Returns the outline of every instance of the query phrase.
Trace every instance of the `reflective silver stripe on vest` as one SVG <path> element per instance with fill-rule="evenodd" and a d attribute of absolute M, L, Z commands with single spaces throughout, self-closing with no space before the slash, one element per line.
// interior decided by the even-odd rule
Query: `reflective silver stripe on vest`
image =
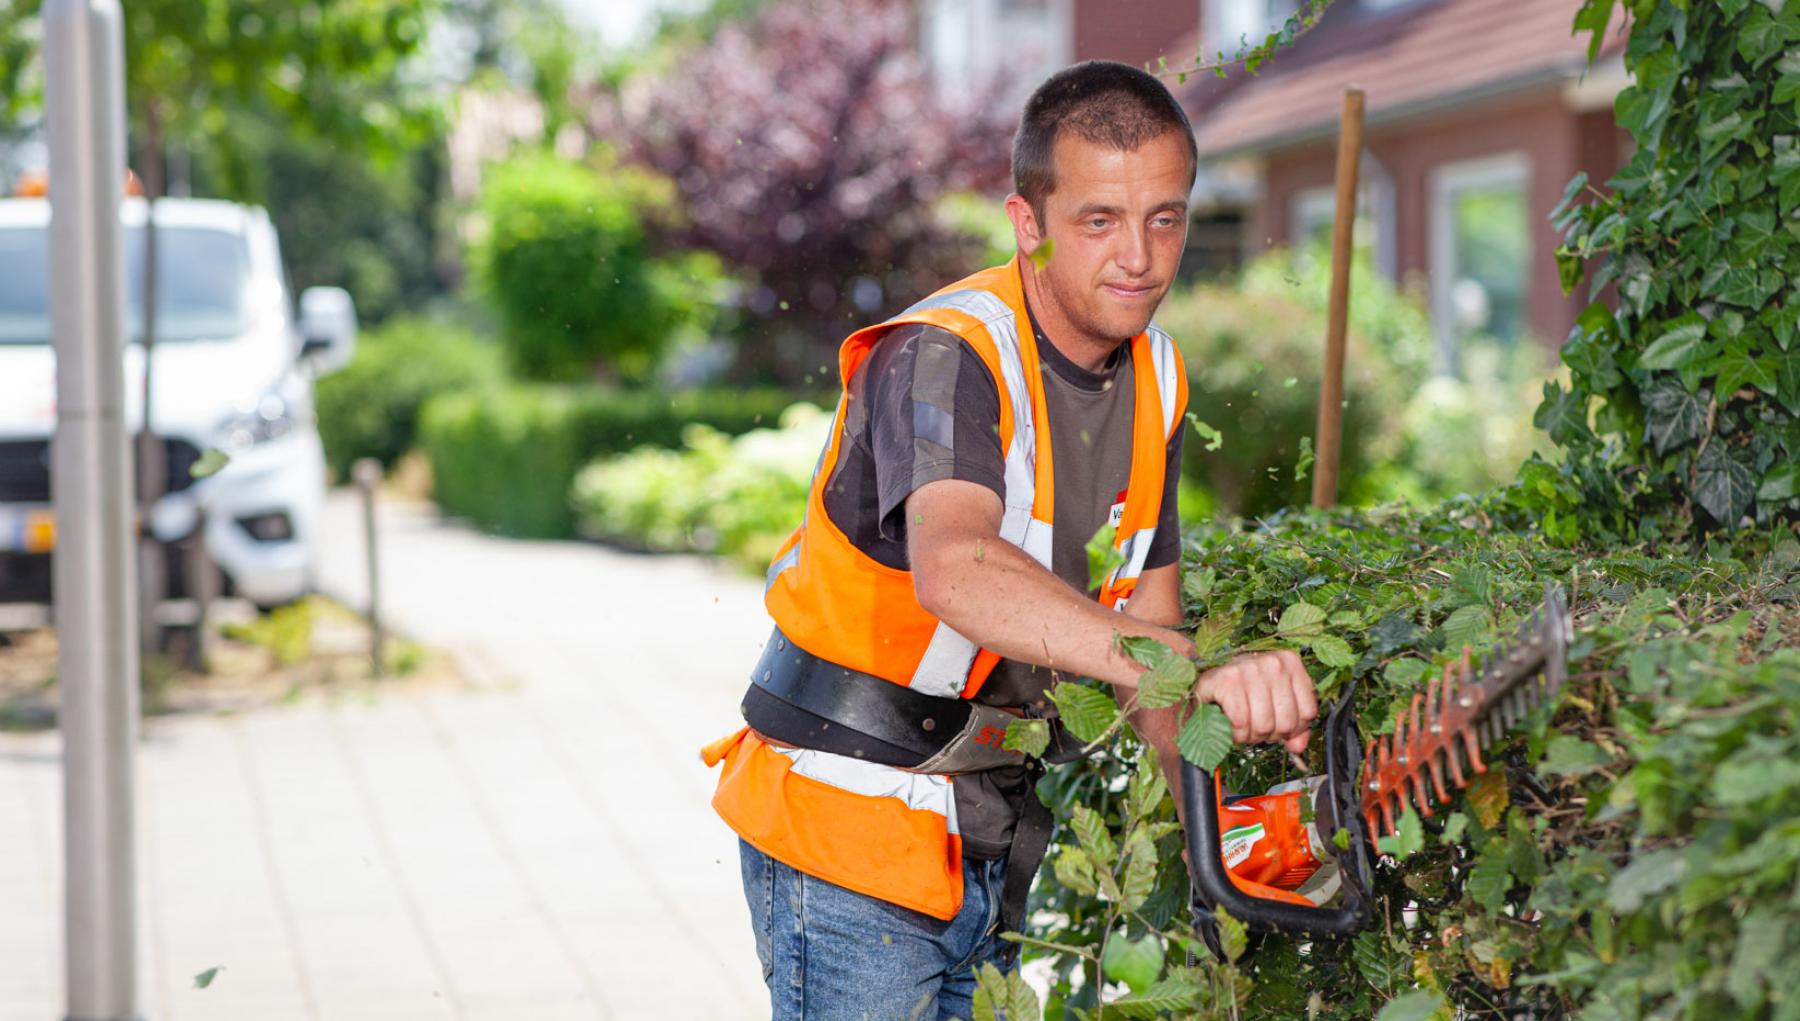
<path fill-rule="evenodd" d="M 769 568 L 766 576 L 765 593 L 773 586 L 778 576 L 783 572 L 796 565 L 799 561 L 804 541 L 804 517 L 803 515 L 802 530 L 802 538 L 786 553 L 774 561 Z"/>
<path fill-rule="evenodd" d="M 1171 336 L 1154 323 L 1150 323 L 1146 331 L 1150 346 L 1165 423 L 1165 440 L 1173 436 L 1178 424 L 1175 418 L 1178 395 L 1176 357 L 1175 346 Z"/>
<path fill-rule="evenodd" d="M 1001 371 L 1015 423 L 1004 466 L 1003 516 L 999 537 L 1020 547 L 1048 570 L 1052 564 L 1053 528 L 1032 515 L 1035 498 L 1035 421 L 1023 361 L 1016 316 L 1006 302 L 993 293 L 978 289 L 966 289 L 933 296 L 909 308 L 906 314 L 933 309 L 953 309 L 977 319 L 987 331 L 998 352 Z M 959 697 L 979 648 L 976 643 L 940 621 L 911 680 L 910 686 L 933 695 Z"/>
<path fill-rule="evenodd" d="M 1176 353 L 1171 336 L 1153 323 L 1146 329 L 1165 427 L 1165 443 L 1178 426 L 1176 419 L 1176 402 L 1178 397 Z M 1157 529 L 1154 523 L 1134 533 L 1120 546 L 1125 559 L 1108 580 L 1109 585 L 1140 577 L 1154 542 Z M 1122 610 L 1126 601 L 1122 599 L 1115 606 Z"/>
<path fill-rule="evenodd" d="M 914 773 L 868 761 L 816 750 L 778 747 L 768 744 L 770 749 L 789 758 L 795 773 L 855 794 L 872 797 L 893 797 L 904 803 L 909 809 L 932 812 L 944 817 L 948 833 L 959 833 L 950 779 L 942 775 Z"/>

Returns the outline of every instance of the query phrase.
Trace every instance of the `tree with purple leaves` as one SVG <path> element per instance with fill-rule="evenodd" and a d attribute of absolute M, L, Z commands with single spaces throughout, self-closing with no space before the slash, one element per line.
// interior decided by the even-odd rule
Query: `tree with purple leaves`
<path fill-rule="evenodd" d="M 714 252 L 743 275 L 740 373 L 772 375 L 797 382 L 835 363 L 836 344 L 856 325 L 876 320 L 978 267 L 984 246 L 937 214 L 939 200 L 958 189 L 1005 189 L 1014 109 L 987 93 L 953 103 L 937 96 L 917 55 L 911 5 L 894 0 L 773 0 L 749 19 L 726 24 L 657 73 L 638 74 L 594 100 L 587 123 L 594 136 L 615 142 L 625 158 L 657 169 L 675 181 L 689 216 L 672 243 Z"/>

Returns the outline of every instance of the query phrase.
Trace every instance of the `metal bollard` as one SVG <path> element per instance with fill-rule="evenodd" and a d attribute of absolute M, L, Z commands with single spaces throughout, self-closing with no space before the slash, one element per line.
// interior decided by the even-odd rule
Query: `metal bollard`
<path fill-rule="evenodd" d="M 353 480 L 362 497 L 368 580 L 368 594 L 367 617 L 370 629 L 372 676 L 379 678 L 384 675 L 384 655 L 385 637 L 380 614 L 379 562 L 375 506 L 377 489 L 383 477 L 383 470 L 379 461 L 373 458 L 363 458 L 355 462 L 352 469 Z"/>
<path fill-rule="evenodd" d="M 64 964 L 67 1018 L 83 1021 L 128 1021 L 138 1016 L 134 765 L 139 695 L 138 601 L 129 565 L 135 539 L 124 414 L 125 284 L 120 207 L 125 146 L 123 16 L 117 0 L 47 0 L 42 9 L 45 116 L 53 181 L 49 252 L 54 351 L 57 359 L 57 418 L 52 467 L 57 543 L 53 564 L 63 745 Z"/>

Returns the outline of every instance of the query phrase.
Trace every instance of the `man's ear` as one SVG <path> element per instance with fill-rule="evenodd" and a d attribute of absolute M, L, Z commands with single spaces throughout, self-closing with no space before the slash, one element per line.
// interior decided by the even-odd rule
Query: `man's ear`
<path fill-rule="evenodd" d="M 1016 243 L 1020 252 L 1028 254 L 1035 251 L 1044 238 L 1044 234 L 1030 202 L 1017 193 L 1013 193 L 1005 200 L 1005 210 L 1014 228 Z"/>

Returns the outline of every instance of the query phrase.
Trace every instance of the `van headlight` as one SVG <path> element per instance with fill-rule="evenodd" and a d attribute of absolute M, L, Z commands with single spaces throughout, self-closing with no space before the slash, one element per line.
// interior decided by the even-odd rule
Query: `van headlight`
<path fill-rule="evenodd" d="M 225 420 L 219 430 L 222 449 L 227 453 L 234 453 L 283 437 L 292 431 L 295 425 L 294 411 L 289 402 L 278 394 L 272 392 L 262 396 L 253 407 L 238 412 Z"/>

